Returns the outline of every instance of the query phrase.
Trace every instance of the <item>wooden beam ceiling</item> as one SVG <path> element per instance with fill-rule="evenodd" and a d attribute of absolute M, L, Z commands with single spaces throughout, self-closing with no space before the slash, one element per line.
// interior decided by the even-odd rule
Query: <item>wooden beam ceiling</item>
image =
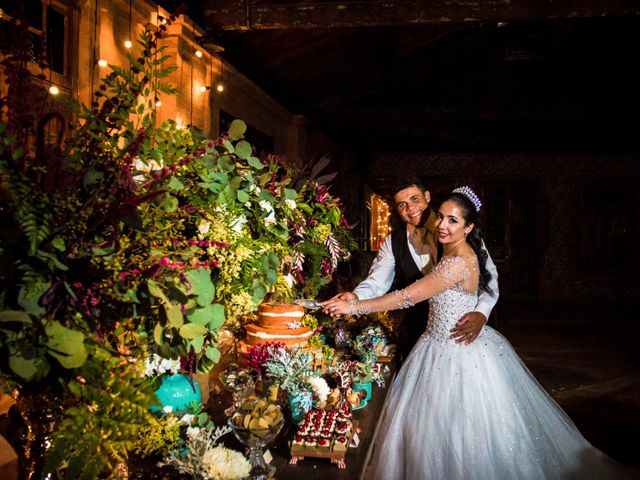
<path fill-rule="evenodd" d="M 201 22 L 207 29 L 220 30 L 263 30 L 378 26 L 393 26 L 431 24 L 445 24 L 469 22 L 506 22 L 539 19 L 583 18 L 640 15 L 640 1 L 609 0 L 570 0 L 470 0 L 454 2 L 450 0 L 350 0 L 339 2 L 294 2 L 284 3 L 266 0 L 206 0 L 202 3 L 201 10 L 204 17 Z"/>

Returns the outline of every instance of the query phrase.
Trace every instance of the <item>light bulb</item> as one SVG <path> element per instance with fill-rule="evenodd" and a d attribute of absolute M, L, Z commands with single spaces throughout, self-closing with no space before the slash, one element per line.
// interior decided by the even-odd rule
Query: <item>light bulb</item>
<path fill-rule="evenodd" d="M 216 86 L 216 90 L 220 93 L 224 91 L 224 85 L 222 83 L 218 83 Z"/>
<path fill-rule="evenodd" d="M 49 93 L 54 96 L 59 94 L 60 92 L 58 87 L 54 85 L 51 85 L 49 89 Z"/>
<path fill-rule="evenodd" d="M 199 87 L 200 91 L 204 93 L 205 92 L 211 89 L 209 88 L 211 87 L 204 85 Z"/>
<path fill-rule="evenodd" d="M 160 107 L 162 104 L 161 100 L 157 99 L 155 103 L 156 107 Z"/>
<path fill-rule="evenodd" d="M 197 58 L 201 58 L 203 56 L 203 52 L 199 49 L 195 51 L 195 55 Z"/>
<path fill-rule="evenodd" d="M 132 44 L 133 45 L 131 40 L 126 40 L 124 43 L 125 48 L 130 49 L 132 48 Z"/>
<path fill-rule="evenodd" d="M 97 63 L 99 67 L 103 68 L 108 66 L 108 62 L 104 59 L 99 59 Z"/>

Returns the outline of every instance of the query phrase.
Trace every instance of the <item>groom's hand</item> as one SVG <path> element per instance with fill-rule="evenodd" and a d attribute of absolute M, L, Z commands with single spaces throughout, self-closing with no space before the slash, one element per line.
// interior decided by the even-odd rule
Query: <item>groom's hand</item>
<path fill-rule="evenodd" d="M 486 317 L 480 312 L 475 311 L 464 314 L 451 331 L 452 334 L 450 338 L 455 339 L 457 344 L 458 343 L 470 344 L 477 338 L 487 321 Z"/>

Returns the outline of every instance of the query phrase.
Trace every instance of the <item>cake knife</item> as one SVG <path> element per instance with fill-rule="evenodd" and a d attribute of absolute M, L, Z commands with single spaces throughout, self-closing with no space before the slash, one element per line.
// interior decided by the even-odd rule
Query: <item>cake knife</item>
<path fill-rule="evenodd" d="M 320 307 L 319 303 L 317 300 L 313 299 L 296 299 L 293 303 L 304 307 L 305 309 L 314 310 Z"/>

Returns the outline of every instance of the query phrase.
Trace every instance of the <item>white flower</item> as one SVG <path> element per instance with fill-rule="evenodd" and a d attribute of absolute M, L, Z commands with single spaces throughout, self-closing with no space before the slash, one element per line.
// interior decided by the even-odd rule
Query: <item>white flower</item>
<path fill-rule="evenodd" d="M 242 231 L 244 227 L 248 222 L 248 221 L 245 215 L 240 215 L 240 216 L 236 218 L 230 223 L 230 227 L 237 233 L 242 233 Z"/>
<path fill-rule="evenodd" d="M 274 211 L 273 207 L 269 201 L 267 200 L 261 200 L 259 203 L 260 207 L 261 207 L 268 212 L 272 212 Z"/>
<path fill-rule="evenodd" d="M 134 167 L 137 171 L 150 172 L 157 170 L 161 170 L 163 166 L 162 158 L 159 163 L 152 159 L 147 162 L 144 161 L 137 156 L 134 159 Z"/>
<path fill-rule="evenodd" d="M 221 446 L 217 446 L 206 450 L 202 457 L 202 461 L 204 472 L 207 478 L 214 480 L 240 480 L 248 476 L 251 470 L 251 465 L 241 453 Z"/>
<path fill-rule="evenodd" d="M 271 224 L 276 224 L 277 222 L 276 218 L 275 217 L 275 212 L 272 210 L 267 217 L 264 218 L 264 222 L 267 227 Z"/>
<path fill-rule="evenodd" d="M 254 193 L 258 196 L 261 191 L 260 187 L 254 184 L 251 184 L 248 189 L 249 192 Z"/>
<path fill-rule="evenodd" d="M 167 405 L 163 407 L 162 411 L 167 414 L 172 413 L 173 409 L 174 408 L 170 405 Z"/>
<path fill-rule="evenodd" d="M 209 231 L 211 226 L 211 222 L 204 220 L 199 224 L 198 229 L 198 231 L 203 235 L 207 234 Z"/>
<path fill-rule="evenodd" d="M 178 373 L 180 366 L 180 359 L 173 360 L 169 359 L 165 359 L 154 353 L 153 356 L 146 359 L 145 364 L 145 376 L 152 376 L 161 375 L 167 372 L 174 374 Z"/>
<path fill-rule="evenodd" d="M 325 380 L 321 377 L 308 377 L 306 380 L 311 386 L 314 393 L 320 402 L 325 402 L 327 398 L 331 391 Z"/>
<path fill-rule="evenodd" d="M 292 274 L 288 274 L 283 277 L 286 284 L 290 289 L 293 288 L 293 287 L 295 280 Z"/>
<path fill-rule="evenodd" d="M 198 427 L 188 427 L 186 431 L 187 436 L 192 440 L 198 438 L 200 434 L 200 428 Z"/>
<path fill-rule="evenodd" d="M 195 417 L 195 415 L 191 414 L 185 414 L 179 421 L 179 423 L 182 423 L 187 425 L 191 425 L 192 422 Z"/>
<path fill-rule="evenodd" d="M 294 210 L 297 208 L 297 205 L 295 200 L 291 199 L 287 199 L 286 198 L 285 203 L 289 209 Z"/>

